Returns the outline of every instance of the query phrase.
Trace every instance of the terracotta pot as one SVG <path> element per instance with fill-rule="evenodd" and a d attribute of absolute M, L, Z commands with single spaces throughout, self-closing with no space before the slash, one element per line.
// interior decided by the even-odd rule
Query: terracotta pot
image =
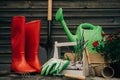
<path fill-rule="evenodd" d="M 94 68 L 95 70 L 95 74 L 98 76 L 102 76 L 106 78 L 113 77 L 114 75 L 114 69 L 111 67 L 106 65 L 106 64 L 103 64 L 99 65 Z"/>

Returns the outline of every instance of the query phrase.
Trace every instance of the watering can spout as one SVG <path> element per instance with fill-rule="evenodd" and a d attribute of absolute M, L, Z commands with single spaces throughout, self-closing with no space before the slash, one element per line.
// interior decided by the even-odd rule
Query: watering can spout
<path fill-rule="evenodd" d="M 58 22 L 59 21 L 64 29 L 65 33 L 66 32 L 68 39 L 72 42 L 76 41 L 75 35 L 72 34 L 67 26 L 67 24 L 65 22 L 63 15 L 62 8 L 59 8 L 57 11 L 55 18 Z"/>
<path fill-rule="evenodd" d="M 56 13 L 55 19 L 58 21 L 60 21 L 64 20 L 62 10 L 62 8 L 59 8 Z"/>

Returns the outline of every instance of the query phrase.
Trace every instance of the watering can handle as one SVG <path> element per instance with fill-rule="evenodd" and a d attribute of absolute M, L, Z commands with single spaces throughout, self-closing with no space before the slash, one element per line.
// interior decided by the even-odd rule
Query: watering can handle
<path fill-rule="evenodd" d="M 93 25 L 89 23 L 84 23 L 80 25 L 80 28 L 84 28 L 82 29 L 88 28 L 92 30 L 96 29 L 96 26 Z"/>

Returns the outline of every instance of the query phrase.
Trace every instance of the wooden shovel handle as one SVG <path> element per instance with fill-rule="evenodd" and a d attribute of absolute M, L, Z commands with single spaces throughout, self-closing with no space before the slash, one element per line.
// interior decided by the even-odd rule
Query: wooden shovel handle
<path fill-rule="evenodd" d="M 86 49 L 85 47 L 85 52 L 88 62 L 88 64 L 92 63 L 90 61 L 90 57 L 88 51 L 87 47 Z"/>
<path fill-rule="evenodd" d="M 52 20 L 52 0 L 48 0 L 48 20 Z"/>

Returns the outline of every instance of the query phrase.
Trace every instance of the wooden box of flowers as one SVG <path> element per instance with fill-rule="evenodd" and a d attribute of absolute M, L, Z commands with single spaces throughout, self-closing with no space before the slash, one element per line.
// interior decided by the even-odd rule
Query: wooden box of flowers
<path fill-rule="evenodd" d="M 97 52 L 98 52 L 103 56 L 107 63 L 109 65 L 114 69 L 115 75 L 116 77 L 120 77 L 120 30 L 117 31 L 117 32 L 110 34 L 104 34 L 104 40 L 100 41 L 97 41 L 93 42 L 94 50 L 95 48 Z"/>

